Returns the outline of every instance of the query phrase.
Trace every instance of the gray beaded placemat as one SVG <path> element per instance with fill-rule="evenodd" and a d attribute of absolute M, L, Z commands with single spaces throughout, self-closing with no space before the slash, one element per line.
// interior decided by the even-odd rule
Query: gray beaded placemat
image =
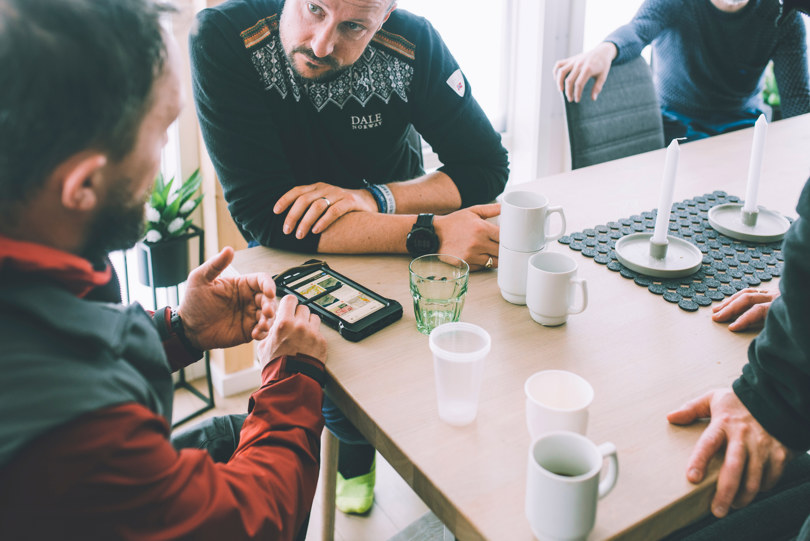
<path fill-rule="evenodd" d="M 669 234 L 686 240 L 698 247 L 703 255 L 703 267 L 693 274 L 682 278 L 664 279 L 651 277 L 626 268 L 617 260 L 614 249 L 617 239 L 629 234 L 654 231 L 657 210 L 645 212 L 564 236 L 558 241 L 627 279 L 631 279 L 638 285 L 687 311 L 696 311 L 699 307 L 708 306 L 747 287 L 754 287 L 781 275 L 783 266 L 782 241 L 760 244 L 735 240 L 717 232 L 708 223 L 708 212 L 711 207 L 721 204 L 739 202 L 740 198 L 720 191 L 672 204 L 669 226 Z"/>

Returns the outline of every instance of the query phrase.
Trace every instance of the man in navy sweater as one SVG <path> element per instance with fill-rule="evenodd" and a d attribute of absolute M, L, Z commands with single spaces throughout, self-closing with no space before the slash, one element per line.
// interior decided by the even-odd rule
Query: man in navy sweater
<path fill-rule="evenodd" d="M 570 101 L 579 102 L 588 79 L 595 78 L 591 98 L 596 99 L 606 81 L 611 65 L 621 63 L 638 56 L 645 46 L 652 43 L 652 69 L 663 118 L 666 142 L 679 136 L 694 140 L 753 125 L 760 114 L 767 109 L 761 98 L 764 71 L 771 59 L 780 95 L 782 116 L 786 118 L 810 112 L 810 93 L 805 26 L 801 14 L 776 0 L 646 0 L 629 23 L 617 29 L 592 50 L 558 61 L 553 68 L 558 87 Z M 789 2 L 803 10 L 804 2 Z"/>
<path fill-rule="evenodd" d="M 427 20 L 396 8 L 393 0 L 230 0 L 200 13 L 190 39 L 194 96 L 202 132 L 235 223 L 250 243 L 304 252 L 345 253 L 405 253 L 415 256 L 436 252 L 456 255 L 469 263 L 472 270 L 497 267 L 499 226 L 486 220 L 499 214 L 499 204 L 487 204 L 503 191 L 508 175 L 508 159 L 499 137 L 471 93 L 467 79 L 435 29 Z M 326 397 L 323 405 L 327 425 L 341 440 L 337 505 L 346 512 L 364 513 L 373 504 L 374 450 Z M 414 129 L 433 147 L 443 165 L 429 174 L 422 169 L 420 144 L 413 141 Z"/>
<path fill-rule="evenodd" d="M 425 19 L 397 9 L 391 0 L 324 0 L 312 3 L 301 0 L 231 0 L 201 13 L 190 39 L 194 95 L 203 135 L 224 191 L 231 215 L 247 240 L 268 246 L 307 252 L 342 253 L 423 253 L 427 247 L 465 259 L 474 270 L 497 264 L 498 226 L 485 220 L 499 213 L 497 205 L 472 206 L 491 202 L 505 188 L 508 160 L 500 139 L 471 93 L 468 81 L 435 29 Z M 413 128 L 433 147 L 443 165 L 436 171 L 425 174 L 421 164 L 421 147 L 410 138 Z M 433 231 L 431 242 L 416 246 L 406 240 L 420 214 L 435 213 L 422 224 Z"/>

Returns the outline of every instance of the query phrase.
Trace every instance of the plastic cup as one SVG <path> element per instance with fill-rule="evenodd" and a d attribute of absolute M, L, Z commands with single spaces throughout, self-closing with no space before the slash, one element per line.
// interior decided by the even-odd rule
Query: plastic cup
<path fill-rule="evenodd" d="M 439 417 L 448 424 L 462 426 L 471 423 L 477 415 L 478 400 L 483 377 L 484 361 L 491 348 L 491 340 L 489 334 L 482 328 L 473 324 L 462 322 L 454 322 L 440 325 L 431 332 L 429 339 L 430 348 L 433 354 Z"/>

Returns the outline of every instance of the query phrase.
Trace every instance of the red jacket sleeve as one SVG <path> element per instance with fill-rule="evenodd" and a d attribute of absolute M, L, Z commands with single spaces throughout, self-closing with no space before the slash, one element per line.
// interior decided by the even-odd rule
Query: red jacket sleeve
<path fill-rule="evenodd" d="M 317 481 L 320 434 L 323 428 L 321 387 L 312 379 L 300 373 L 266 384 L 252 395 L 253 408 L 242 428 L 239 446 L 228 463 L 214 463 L 205 450 L 175 450 L 168 439 L 169 429 L 164 419 L 139 404 L 124 404 L 93 412 L 39 438 L 0 471 L 0 538 L 27 539 L 63 538 L 100 539 L 293 539 L 310 511 Z M 265 369 L 265 380 L 279 372 Z"/>

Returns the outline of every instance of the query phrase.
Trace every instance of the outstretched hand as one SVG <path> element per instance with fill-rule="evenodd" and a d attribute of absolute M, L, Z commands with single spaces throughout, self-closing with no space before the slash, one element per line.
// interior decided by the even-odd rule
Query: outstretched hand
<path fill-rule="evenodd" d="M 227 247 L 190 273 L 184 300 L 179 308 L 187 338 L 196 347 L 203 350 L 229 347 L 248 342 L 252 339 L 260 340 L 267 336 L 275 313 L 275 283 L 269 274 L 257 273 L 241 276 L 220 276 L 234 258 L 233 248 Z"/>
<path fill-rule="evenodd" d="M 483 269 L 491 256 L 493 263 L 493 267 L 497 267 L 497 259 L 499 251 L 499 226 L 486 220 L 500 215 L 500 203 L 483 204 L 456 211 L 450 214 L 434 217 L 434 226 L 440 241 L 439 253 L 453 255 L 466 261 L 469 265 L 471 271 Z"/>
<path fill-rule="evenodd" d="M 756 420 L 731 389 L 723 389 L 710 392 L 703 396 L 687 403 L 679 409 L 668 414 L 667 419 L 671 423 L 685 426 L 699 419 L 711 417 L 710 422 L 699 439 L 687 464 L 687 479 L 694 484 L 704 479 L 710 459 L 725 447 L 725 456 L 718 476 L 716 492 L 710 510 L 719 519 L 727 514 L 730 507 L 740 508 L 749 504 L 759 491 L 771 489 L 781 476 L 786 463 L 792 455 L 791 451 L 770 435 Z"/>
<path fill-rule="evenodd" d="M 713 308 L 712 320 L 718 322 L 723 322 L 734 320 L 727 328 L 735 332 L 762 326 L 766 318 L 770 305 L 779 295 L 779 290 L 769 291 L 760 289 L 748 288 L 736 293 Z"/>

